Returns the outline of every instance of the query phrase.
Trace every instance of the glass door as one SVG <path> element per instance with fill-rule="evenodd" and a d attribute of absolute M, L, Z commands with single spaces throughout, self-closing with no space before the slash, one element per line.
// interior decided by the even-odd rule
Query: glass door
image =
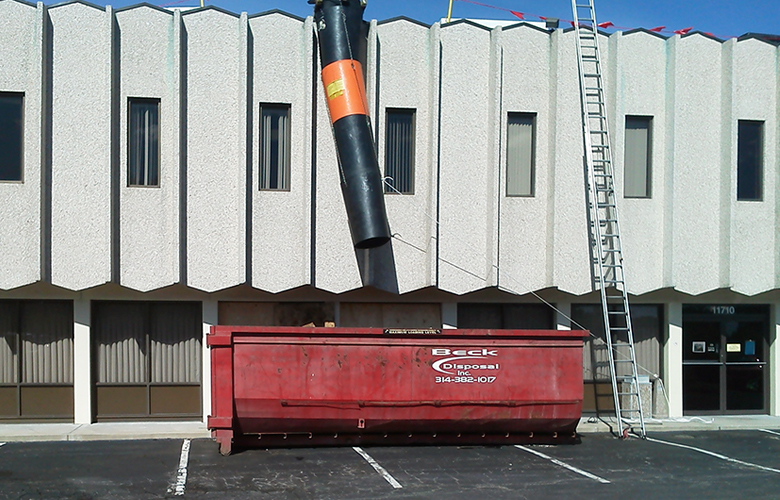
<path fill-rule="evenodd" d="M 768 394 L 767 388 L 768 366 L 767 362 L 769 322 L 769 309 L 765 306 L 683 306 L 683 407 L 687 414 L 703 413 L 724 414 L 766 413 Z"/>

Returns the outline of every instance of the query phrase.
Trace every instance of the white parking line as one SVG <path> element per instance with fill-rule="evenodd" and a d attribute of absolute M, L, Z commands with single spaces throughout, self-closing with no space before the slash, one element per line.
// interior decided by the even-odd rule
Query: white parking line
<path fill-rule="evenodd" d="M 604 484 L 611 484 L 610 481 L 578 468 L 572 466 L 554 458 L 528 447 L 520 445 L 515 445 L 515 447 L 550 461 L 555 464 L 565 468 L 571 471 Z"/>
<path fill-rule="evenodd" d="M 759 431 L 771 434 L 778 436 L 780 436 L 780 432 L 773 431 L 765 429 L 758 429 Z"/>
<path fill-rule="evenodd" d="M 177 474 L 175 482 L 168 488 L 168 494 L 180 495 L 184 495 L 186 487 L 188 462 L 191 440 L 186 438 L 183 442 Z"/>
<path fill-rule="evenodd" d="M 647 437 L 646 440 L 648 441 L 667 445 L 680 448 L 687 449 L 717 458 L 731 463 L 735 463 L 744 466 L 761 470 L 780 474 L 780 470 L 751 463 L 736 459 L 731 458 L 724 455 L 699 448 L 691 446 Z"/>
<path fill-rule="evenodd" d="M 402 488 L 402 485 L 380 465 L 367 453 L 363 449 L 359 447 L 353 447 L 353 449 L 365 459 L 386 481 L 396 489 Z"/>

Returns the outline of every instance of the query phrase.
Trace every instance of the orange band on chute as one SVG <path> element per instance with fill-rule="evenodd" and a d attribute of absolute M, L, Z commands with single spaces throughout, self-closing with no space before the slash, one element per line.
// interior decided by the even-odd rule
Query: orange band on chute
<path fill-rule="evenodd" d="M 358 114 L 368 115 L 368 109 L 361 63 L 355 60 L 346 59 L 333 62 L 322 69 L 322 78 L 332 123 L 346 116 Z"/>

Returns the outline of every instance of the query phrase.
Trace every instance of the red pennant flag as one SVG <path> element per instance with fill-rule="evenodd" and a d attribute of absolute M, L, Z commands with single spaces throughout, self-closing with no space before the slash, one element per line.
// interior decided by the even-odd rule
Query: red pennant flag
<path fill-rule="evenodd" d="M 543 16 L 538 16 L 540 20 L 545 21 L 547 20 L 547 18 Z"/>
<path fill-rule="evenodd" d="M 674 31 L 675 34 L 684 35 L 691 31 L 693 28 L 691 27 L 687 27 L 689 28 L 686 28 Z"/>
<path fill-rule="evenodd" d="M 599 23 L 598 26 L 600 28 L 606 29 L 607 28 L 612 27 L 615 25 L 611 22 L 605 22 L 603 23 Z"/>
<path fill-rule="evenodd" d="M 705 34 L 711 37 L 716 38 L 718 38 L 715 35 L 709 32 L 705 32 Z"/>
<path fill-rule="evenodd" d="M 512 11 L 510 9 L 511 14 L 522 20 L 524 20 L 524 14 L 520 12 Z"/>
<path fill-rule="evenodd" d="M 659 33 L 665 29 L 667 27 L 665 26 L 659 26 L 649 30 L 649 31 Z"/>

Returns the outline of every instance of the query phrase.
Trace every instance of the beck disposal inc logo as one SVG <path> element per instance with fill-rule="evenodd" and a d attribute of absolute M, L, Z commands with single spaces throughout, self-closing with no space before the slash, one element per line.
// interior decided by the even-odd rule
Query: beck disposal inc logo
<path fill-rule="evenodd" d="M 431 364 L 432 369 L 442 375 L 435 377 L 435 383 L 493 383 L 496 379 L 495 375 L 500 368 L 498 360 L 498 353 L 497 349 L 477 348 L 458 349 L 442 348 L 432 348 L 431 354 L 436 357 L 442 357 Z"/>

